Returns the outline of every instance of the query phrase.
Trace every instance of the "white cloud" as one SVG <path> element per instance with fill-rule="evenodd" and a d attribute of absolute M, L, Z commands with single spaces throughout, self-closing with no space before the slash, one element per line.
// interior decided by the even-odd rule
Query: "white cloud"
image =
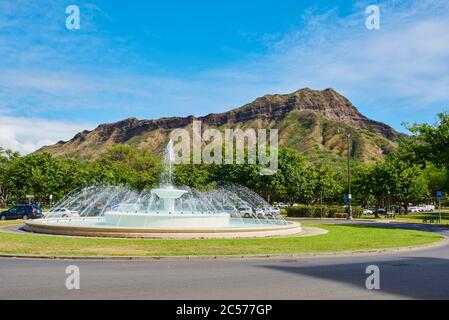
<path fill-rule="evenodd" d="M 283 91 L 295 90 L 300 85 L 318 88 L 334 87 L 352 96 L 369 96 L 376 95 L 384 100 L 406 99 L 414 100 L 412 107 L 434 103 L 449 103 L 449 31 L 449 21 L 445 15 L 449 10 L 449 3 L 441 1 L 425 1 L 424 5 L 416 1 L 388 1 L 380 4 L 382 27 L 380 31 L 369 31 L 364 27 L 364 7 L 360 4 L 360 12 L 348 17 L 337 17 L 333 9 L 326 13 L 317 16 L 312 13 L 306 15 L 307 22 L 305 27 L 286 36 L 281 40 L 271 44 L 273 51 L 267 55 L 251 63 L 238 68 L 239 73 L 228 70 L 218 70 L 213 73 L 217 77 L 221 75 L 238 84 L 241 74 L 258 75 L 262 78 L 268 77 Z"/>
<path fill-rule="evenodd" d="M 33 152 L 43 146 L 54 144 L 60 140 L 69 139 L 79 132 L 86 129 L 92 128 L 92 125 L 85 123 L 81 123 L 77 124 L 58 121 L 53 121 L 38 119 L 14 117 L 0 114 L 0 147 L 7 148 L 26 154 Z"/>

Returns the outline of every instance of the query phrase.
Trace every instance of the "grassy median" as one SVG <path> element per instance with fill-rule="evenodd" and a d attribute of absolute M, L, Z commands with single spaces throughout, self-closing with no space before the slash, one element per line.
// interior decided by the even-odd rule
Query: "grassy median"
<path fill-rule="evenodd" d="M 431 217 L 438 218 L 439 216 L 438 212 L 433 213 L 416 213 L 404 214 L 396 215 L 394 219 L 386 219 L 383 214 L 380 218 L 376 218 L 373 216 L 362 216 L 361 219 L 366 220 L 390 220 L 396 222 L 402 222 L 423 224 L 424 223 L 429 224 L 429 222 L 424 222 L 424 219 Z M 443 211 L 441 225 L 449 225 L 449 213 Z M 433 221 L 433 224 L 439 224 L 439 221 Z"/>
<path fill-rule="evenodd" d="M 372 249 L 412 246 L 427 244 L 441 240 L 442 236 L 426 232 L 411 230 L 390 229 L 375 227 L 347 225 L 325 225 L 315 224 L 314 226 L 329 230 L 327 234 L 311 237 L 266 238 L 254 239 L 218 239 L 196 240 L 139 240 L 117 239 L 87 238 L 75 238 L 13 234 L 0 232 L 0 254 L 40 255 L 59 256 L 176 256 L 186 255 L 190 256 L 211 255 L 273 254 L 287 254 Z"/>
<path fill-rule="evenodd" d="M 16 225 L 22 223 L 24 222 L 21 220 L 8 220 L 10 221 L 6 220 L 4 221 L 0 220 L 0 228 L 1 226 Z"/>

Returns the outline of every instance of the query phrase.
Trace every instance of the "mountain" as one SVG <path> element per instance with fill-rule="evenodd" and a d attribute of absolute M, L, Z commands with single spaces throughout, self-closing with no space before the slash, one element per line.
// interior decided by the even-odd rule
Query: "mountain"
<path fill-rule="evenodd" d="M 351 133 L 352 154 L 355 159 L 365 162 L 371 162 L 381 158 L 396 148 L 399 133 L 386 124 L 369 119 L 360 113 L 347 98 L 330 88 L 322 91 L 305 88 L 289 94 L 267 95 L 241 107 L 223 113 L 211 114 L 201 117 L 172 117 L 155 120 L 140 120 L 132 118 L 114 123 L 99 125 L 96 129 L 79 133 L 69 141 L 61 141 L 54 145 L 44 147 L 37 152 L 45 151 L 55 155 L 83 159 L 95 159 L 114 144 L 124 144 L 159 152 L 167 142 L 171 130 L 178 128 L 189 128 L 194 120 L 202 121 L 203 130 L 208 127 L 214 127 L 219 129 L 232 128 L 274 128 L 279 130 L 279 145 L 297 149 L 307 157 L 314 159 L 342 160 L 347 154 L 347 140 L 342 132 Z"/>

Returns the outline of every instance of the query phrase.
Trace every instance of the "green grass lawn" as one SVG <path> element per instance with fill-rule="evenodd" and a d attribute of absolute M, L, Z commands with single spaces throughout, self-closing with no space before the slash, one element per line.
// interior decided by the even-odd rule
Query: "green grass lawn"
<path fill-rule="evenodd" d="M 420 213 L 406 214 L 396 215 L 395 219 L 389 219 L 391 220 L 401 222 L 419 223 L 423 223 L 423 219 L 426 217 L 433 216 L 437 217 L 439 216 L 438 212 L 432 212 L 434 213 L 424 214 L 418 214 Z M 447 213 L 442 213 L 442 225 L 446 225 L 449 224 L 449 213 L 445 212 Z M 378 220 L 372 215 L 370 216 L 362 216 L 361 219 L 372 220 Z M 381 219 L 385 219 L 385 215 L 384 217 L 382 214 Z"/>
<path fill-rule="evenodd" d="M 305 253 L 387 248 L 428 244 L 443 239 L 440 235 L 420 231 L 361 226 L 308 224 L 329 230 L 327 234 L 311 237 L 266 238 L 252 239 L 216 239 L 194 240 L 136 240 L 120 239 L 76 238 L 24 235 L 5 233 L 0 233 L 0 254 L 42 255 L 61 256 L 175 256 L 186 255 L 190 256 L 211 255 L 273 254 L 286 254 Z"/>
<path fill-rule="evenodd" d="M 437 217 L 440 215 L 436 212 L 435 212 L 431 214 L 414 214 L 400 215 L 396 216 L 396 220 L 401 221 L 407 222 L 422 223 L 424 218 L 429 216 L 433 216 Z M 449 214 L 447 213 L 442 213 L 442 224 L 449 224 Z"/>
<path fill-rule="evenodd" d="M 11 220 L 1 221 L 0 219 L 0 226 L 14 225 L 23 223 L 23 220 Z"/>

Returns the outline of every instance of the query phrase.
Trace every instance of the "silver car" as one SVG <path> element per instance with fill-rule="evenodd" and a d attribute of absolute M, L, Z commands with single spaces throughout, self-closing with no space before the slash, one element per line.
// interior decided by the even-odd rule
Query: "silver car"
<path fill-rule="evenodd" d="M 46 216 L 50 218 L 64 218 L 75 217 L 79 217 L 79 213 L 77 211 L 66 209 L 68 208 L 58 208 L 48 212 Z"/>

